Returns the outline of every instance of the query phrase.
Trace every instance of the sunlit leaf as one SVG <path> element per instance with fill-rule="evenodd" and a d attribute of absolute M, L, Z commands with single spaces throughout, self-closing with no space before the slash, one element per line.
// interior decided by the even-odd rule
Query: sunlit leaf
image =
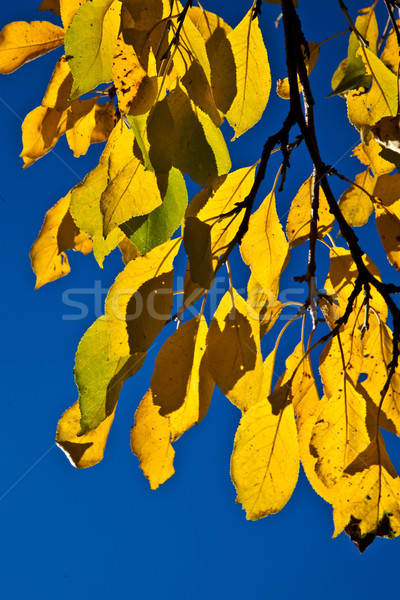
<path fill-rule="evenodd" d="M 66 136 L 68 143 L 76 158 L 87 153 L 91 141 L 92 134 L 96 126 L 95 109 L 97 98 L 83 100 L 76 100 L 72 102 L 68 112 Z"/>
<path fill-rule="evenodd" d="M 61 16 L 63 24 L 65 30 L 67 30 L 71 23 L 73 18 L 77 12 L 81 5 L 89 0 L 59 0 Z"/>
<path fill-rule="evenodd" d="M 289 255 L 289 246 L 284 233 L 276 211 L 275 195 L 272 191 L 265 199 L 258 210 L 251 216 L 248 230 L 244 236 L 241 243 L 241 254 L 245 263 L 249 265 L 252 273 L 255 278 L 264 289 L 274 291 L 282 273 L 288 261 Z"/>
<path fill-rule="evenodd" d="M 347 467 L 354 461 L 358 454 L 366 449 L 370 441 L 366 426 L 366 407 L 364 398 L 357 391 L 345 374 L 334 394 L 330 397 L 324 396 L 320 402 L 311 435 L 310 448 L 312 455 L 317 459 L 315 469 L 317 475 L 326 487 L 331 488 L 338 482 Z"/>
<path fill-rule="evenodd" d="M 389 388 L 382 402 L 381 392 L 385 386 L 389 373 L 389 365 L 392 359 L 393 343 L 393 332 L 382 322 L 379 327 L 375 327 L 366 342 L 365 351 L 362 364 L 362 372 L 367 373 L 367 378 L 361 383 L 359 383 L 357 389 L 364 394 L 368 396 L 379 410 L 375 418 L 375 427 L 379 416 L 379 426 L 390 431 L 400 436 L 400 373 L 398 367 L 391 378 Z"/>
<path fill-rule="evenodd" d="M 164 187 L 163 180 L 167 178 L 168 182 L 165 194 L 161 205 L 156 208 L 149 214 L 139 217 L 134 217 L 125 223 L 120 227 L 139 250 L 141 254 L 145 254 L 157 246 L 167 241 L 180 225 L 183 219 L 188 200 L 186 186 L 182 174 L 176 169 L 172 167 L 168 175 L 158 175 L 158 181 L 162 181 Z"/>
<path fill-rule="evenodd" d="M 131 431 L 131 445 L 132 451 L 139 459 L 141 468 L 149 481 L 151 489 L 156 489 L 169 478 L 174 474 L 173 460 L 175 452 L 170 442 L 171 434 L 169 419 L 159 414 L 159 407 L 154 405 L 151 390 L 149 390 L 142 400 L 135 414 L 135 423 Z"/>
<path fill-rule="evenodd" d="M 119 109 L 122 114 L 144 114 L 149 111 L 155 100 L 157 93 L 157 84 L 154 80 L 154 78 L 150 78 L 140 63 L 139 59 L 133 47 L 125 43 L 122 36 L 120 36 L 117 43 L 114 53 L 113 66 L 114 84 L 117 92 Z"/>
<path fill-rule="evenodd" d="M 393 175 L 383 175 L 379 177 L 375 185 L 374 194 L 379 200 L 374 205 L 377 228 L 384 248 L 390 263 L 400 270 L 400 247 L 399 243 L 400 237 L 400 192 L 399 188 L 400 174 Z"/>
<path fill-rule="evenodd" d="M 299 459 L 296 428 L 292 406 L 283 390 L 279 390 L 279 396 L 275 394 L 253 406 L 243 415 L 235 437 L 235 442 L 231 462 L 231 475 L 237 491 L 237 497 L 236 502 L 241 503 L 246 511 L 246 518 L 255 520 L 277 512 L 286 504 L 292 494 L 297 482 L 299 467 Z"/>
<path fill-rule="evenodd" d="M 30 23 L 22 22 L 14 22 L 6 25 L 0 33 L 0 73 L 5 74 L 11 73 L 26 63 L 62 45 L 64 41 L 64 30 L 61 28 L 46 21 L 35 21 Z"/>
<path fill-rule="evenodd" d="M 352 186 L 345 191 L 341 196 L 339 200 L 339 206 L 349 225 L 353 227 L 358 227 L 364 225 L 368 220 L 373 211 L 373 204 L 370 196 L 373 192 L 375 184 L 374 178 L 370 175 L 368 169 L 362 173 L 356 175 L 355 180 L 356 186 Z"/>
<path fill-rule="evenodd" d="M 263 376 L 263 366 L 260 345 L 258 321 L 249 318 L 250 311 L 245 300 L 233 289 L 225 293 L 218 307 L 211 322 L 207 340 L 207 355 L 208 367 L 215 382 L 232 403 L 242 410 L 246 410 L 258 402 L 261 389 Z"/>
<path fill-rule="evenodd" d="M 49 108 L 54 108 L 61 112 L 67 109 L 71 103 L 69 100 L 70 93 L 72 85 L 72 76 L 68 62 L 64 56 L 58 60 L 55 68 L 42 101 L 42 106 Z"/>
<path fill-rule="evenodd" d="M 258 22 L 258 17 L 254 19 L 252 10 L 250 10 L 239 24 L 227 37 L 229 45 L 224 44 L 219 46 L 217 53 L 221 52 L 219 59 L 222 64 L 222 68 L 227 64 L 229 70 L 232 56 L 236 67 L 236 94 L 231 103 L 225 111 L 228 122 L 235 130 L 235 139 L 255 125 L 261 117 L 268 101 L 271 85 L 271 78 L 268 58 Z"/>
<path fill-rule="evenodd" d="M 335 495 L 333 500 L 335 528 L 334 537 L 344 530 L 356 544 L 361 552 L 378 536 L 392 538 L 400 534 L 400 480 L 387 454 L 382 437 L 379 433 L 364 451 L 359 454 L 347 468 L 343 477 L 335 488 Z"/>
<path fill-rule="evenodd" d="M 113 78 L 112 67 L 112 58 L 120 24 L 120 15 L 121 3 L 116 0 L 93 0 L 82 5 L 74 17 L 66 33 L 65 40 L 65 51 L 73 77 L 73 84 L 71 94 L 72 100 L 91 90 L 101 83 L 111 82 Z M 83 37 L 86 43 L 81 43 Z"/>
<path fill-rule="evenodd" d="M 311 210 L 313 194 L 313 176 L 310 176 L 301 186 L 292 202 L 288 217 L 286 228 L 286 235 L 291 246 L 294 247 L 302 243 L 309 238 L 310 232 L 311 214 Z M 319 200 L 318 221 L 317 228 L 319 237 L 322 237 L 332 229 L 334 218 L 330 212 L 328 203 L 323 190 L 319 187 Z"/>
<path fill-rule="evenodd" d="M 79 436 L 81 415 L 78 402 L 65 411 L 58 423 L 57 429 L 56 440 L 57 445 L 65 452 L 72 465 L 78 468 L 85 468 L 90 467 L 98 463 L 102 460 L 109 432 L 114 418 L 115 412 L 111 414 L 93 431 L 91 431 L 84 435 Z"/>
<path fill-rule="evenodd" d="M 107 320 L 99 318 L 85 333 L 79 344 L 76 356 L 74 374 L 79 393 L 79 403 L 81 414 L 81 428 L 79 435 L 85 434 L 95 429 L 109 416 L 114 412 L 123 383 L 140 369 L 144 362 L 145 354 L 140 352 L 132 356 L 113 358 L 109 356 L 110 341 Z"/>
<path fill-rule="evenodd" d="M 263 287 L 256 281 L 255 277 L 251 274 L 248 282 L 247 291 L 248 295 L 247 302 L 254 314 L 253 318 L 259 320 L 260 328 L 260 336 L 261 338 L 272 328 L 279 316 L 283 307 L 282 303 L 277 300 L 279 289 L 279 281 L 275 279 L 273 289 L 267 289 Z"/>
<path fill-rule="evenodd" d="M 373 139 L 372 134 L 368 134 L 365 138 L 365 143 L 362 143 L 354 148 L 353 155 L 359 159 L 361 163 L 370 167 L 373 174 L 377 176 L 390 173 L 394 169 L 394 165 L 390 162 L 384 159 L 381 155 L 382 147 Z"/>
<path fill-rule="evenodd" d="M 70 249 L 75 248 L 86 254 L 91 251 L 92 245 L 87 235 L 82 236 L 73 221 L 69 212 L 70 196 L 70 192 L 47 212 L 40 232 L 38 238 L 33 245 L 30 254 L 33 270 L 36 275 L 36 281 L 35 290 L 46 283 L 53 281 L 69 273 L 70 269 L 69 263 L 65 252 Z"/>
<path fill-rule="evenodd" d="M 101 211 L 103 215 L 103 234 L 105 238 L 112 230 L 119 225 L 126 222 L 131 218 L 148 214 L 162 204 L 162 200 L 155 173 L 146 169 L 138 158 L 133 157 L 118 173 L 109 183 L 102 195 L 100 203 Z"/>
<path fill-rule="evenodd" d="M 110 356 L 123 356 L 146 351 L 163 328 L 171 313 L 173 298 L 173 270 L 172 263 L 179 249 L 180 240 L 172 240 L 155 248 L 144 256 L 140 256 L 128 263 L 125 268 L 117 277 L 107 296 L 105 307 L 105 312 L 109 319 L 110 343 Z"/>
<path fill-rule="evenodd" d="M 214 387 L 214 383 L 208 371 L 205 360 L 207 325 L 203 315 L 182 324 L 164 344 L 160 350 L 157 357 L 151 383 L 154 404 L 160 407 L 160 415 L 168 417 L 170 424 L 172 441 L 177 440 L 184 432 L 203 419 L 208 410 Z"/>
<path fill-rule="evenodd" d="M 201 34 L 205 42 L 207 54 L 211 62 L 222 40 L 226 40 L 227 35 L 232 31 L 232 28 L 218 15 L 198 7 L 192 6 L 188 11 L 188 15 Z"/>
<path fill-rule="evenodd" d="M 228 151 L 222 133 L 212 122 L 205 113 L 192 102 L 180 87 L 176 87 L 168 96 L 167 101 L 173 124 L 172 164 L 177 168 L 186 173 L 199 185 L 206 185 L 212 179 L 220 175 L 226 174 L 230 169 L 231 164 Z"/>
<path fill-rule="evenodd" d="M 99 163 L 71 192 L 71 204 L 70 209 L 74 220 L 80 230 L 85 232 L 93 239 L 93 249 L 94 255 L 98 263 L 102 268 L 104 259 L 118 244 L 123 239 L 124 234 L 119 228 L 115 228 L 104 241 L 102 233 L 103 229 L 103 219 L 100 207 L 100 201 L 101 195 L 106 188 L 108 183 L 109 167 L 109 160 L 111 152 L 115 149 L 116 143 L 120 136 L 123 135 L 124 127 L 121 121 L 116 126 L 102 155 Z"/>
<path fill-rule="evenodd" d="M 360 56 L 364 62 L 367 74 L 372 76 L 372 83 L 370 89 L 364 93 L 360 93 L 360 91 L 350 91 L 347 96 L 348 117 L 350 121 L 362 134 L 367 133 L 370 127 L 385 116 L 394 116 L 397 112 L 397 78 L 369 48 L 360 48 L 357 52 L 357 56 Z"/>
<path fill-rule="evenodd" d="M 54 147 L 60 137 L 66 132 L 67 126 L 67 112 L 61 112 L 57 110 L 41 106 L 36 108 L 26 116 L 22 125 L 22 133 L 23 149 L 20 155 L 24 161 L 24 167 L 29 166 L 48 152 Z"/>

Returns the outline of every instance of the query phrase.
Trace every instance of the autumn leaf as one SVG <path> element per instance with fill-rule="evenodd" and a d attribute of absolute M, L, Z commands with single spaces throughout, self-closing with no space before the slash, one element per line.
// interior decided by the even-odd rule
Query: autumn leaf
<path fill-rule="evenodd" d="M 0 33 L 0 73 L 5 74 L 11 73 L 26 63 L 62 45 L 64 41 L 64 33 L 63 29 L 46 21 L 36 21 L 29 23 L 21 21 L 7 24 Z"/>
<path fill-rule="evenodd" d="M 273 394 L 270 398 L 262 400 L 250 408 L 242 417 L 235 438 L 234 448 L 231 460 L 231 476 L 237 491 L 237 497 L 236 502 L 241 503 L 246 511 L 247 519 L 255 520 L 277 512 L 282 509 L 292 494 L 297 482 L 299 467 L 299 459 L 296 428 L 292 405 L 283 390 L 279 390 L 279 395 Z"/>
<path fill-rule="evenodd" d="M 400 534 L 400 480 L 387 454 L 382 438 L 380 434 L 372 440 L 367 448 L 357 456 L 347 468 L 344 475 L 335 489 L 335 495 L 333 500 L 335 528 L 334 538 L 344 529 L 362 552 L 371 544 L 376 536 L 392 538 Z"/>
<path fill-rule="evenodd" d="M 207 340 L 207 362 L 209 370 L 215 382 L 230 401 L 243 411 L 257 403 L 262 386 L 263 372 L 263 366 L 260 346 L 258 322 L 249 317 L 249 308 L 244 299 L 233 289 L 225 293 L 218 307 L 211 322 Z"/>
<path fill-rule="evenodd" d="M 214 383 L 210 375 L 205 361 L 207 326 L 204 316 L 200 316 L 182 324 L 164 344 L 160 350 L 157 357 L 151 383 L 154 404 L 160 407 L 160 415 L 168 417 L 171 431 L 171 440 L 175 441 L 186 431 L 194 425 L 202 420 L 207 412 L 214 387 Z"/>
<path fill-rule="evenodd" d="M 65 51 L 73 77 L 73 84 L 70 97 L 71 101 L 95 88 L 101 83 L 107 83 L 113 80 L 112 65 L 113 54 L 120 24 L 120 13 L 121 3 L 115 0 L 93 0 L 82 5 L 77 12 L 67 30 L 65 38 Z M 82 44 L 82 34 L 86 43 Z"/>
<path fill-rule="evenodd" d="M 292 202 L 288 217 L 286 228 L 286 233 L 290 246 L 294 247 L 302 243 L 308 239 L 310 235 L 311 211 L 313 192 L 313 176 L 310 176 L 302 185 L 296 195 Z M 328 203 L 323 190 L 319 187 L 319 199 L 318 222 L 317 226 L 318 236 L 322 237 L 332 229 L 334 218 L 330 212 Z"/>
<path fill-rule="evenodd" d="M 149 390 L 142 400 L 135 414 L 135 423 L 131 431 L 131 447 L 132 451 L 138 458 L 140 462 L 140 466 L 149 481 L 151 489 L 156 489 L 169 478 L 174 474 L 173 460 L 175 452 L 170 442 L 171 432 L 169 421 L 167 417 L 164 417 L 159 414 L 159 407 L 154 404 L 151 390 Z"/>
<path fill-rule="evenodd" d="M 165 194 L 160 205 L 147 215 L 132 218 L 119 226 L 139 250 L 142 255 L 167 241 L 181 224 L 184 216 L 188 201 L 186 186 L 181 172 L 172 167 L 167 175 L 159 174 L 156 180 L 161 182 L 161 187 L 165 188 L 165 179 L 167 181 Z"/>
<path fill-rule="evenodd" d="M 250 10 L 239 24 L 227 37 L 227 44 L 220 44 L 213 61 L 214 77 L 220 77 L 229 79 L 232 71 L 232 58 L 236 69 L 235 80 L 233 84 L 235 91 L 233 98 L 221 98 L 219 108 L 224 112 L 229 123 L 235 131 L 235 139 L 255 125 L 261 117 L 268 101 L 271 87 L 271 77 L 267 53 L 259 27 L 258 18 L 253 19 L 252 9 Z"/>
<path fill-rule="evenodd" d="M 107 319 L 99 318 L 87 331 L 81 340 L 77 351 L 74 370 L 76 383 L 79 391 L 79 403 L 81 415 L 81 429 L 78 434 L 80 436 L 94 430 L 109 416 L 114 412 L 123 383 L 140 369 L 145 359 L 145 353 L 137 353 L 131 356 L 113 358 L 109 357 L 110 342 Z"/>
<path fill-rule="evenodd" d="M 355 180 L 355 184 L 346 190 L 341 196 L 339 200 L 339 206 L 349 225 L 359 227 L 365 224 L 368 220 L 373 211 L 373 204 L 371 198 L 375 185 L 375 181 L 367 169 L 362 173 L 356 175 Z"/>
<path fill-rule="evenodd" d="M 81 415 L 78 402 L 77 402 L 66 410 L 59 421 L 57 428 L 56 441 L 57 445 L 65 452 L 72 465 L 78 468 L 87 468 L 99 463 L 103 458 L 105 447 L 110 429 L 116 412 L 112 412 L 95 430 L 89 432 L 84 435 L 79 436 Z"/>
<path fill-rule="evenodd" d="M 163 328 L 170 315 L 172 307 L 173 261 L 179 249 L 180 240 L 172 240 L 155 248 L 150 252 L 129 262 L 117 277 L 108 294 L 105 306 L 105 312 L 109 319 L 110 343 L 110 356 L 118 357 L 146 351 Z"/>
<path fill-rule="evenodd" d="M 357 52 L 357 56 L 361 57 L 365 65 L 366 73 L 372 77 L 372 83 L 370 89 L 364 93 L 360 93 L 357 91 L 350 91 L 347 96 L 348 117 L 350 121 L 363 135 L 368 132 L 370 127 L 379 121 L 382 117 L 389 116 L 394 116 L 397 112 L 397 78 L 372 51 L 367 48 L 360 48 Z"/>
<path fill-rule="evenodd" d="M 81 234 L 73 221 L 69 212 L 69 207 L 71 194 L 69 193 L 47 212 L 45 218 L 42 228 L 37 239 L 33 245 L 30 254 L 32 264 L 32 268 L 37 277 L 36 281 L 35 290 L 46 283 L 53 281 L 69 273 L 70 269 L 69 263 L 65 251 L 75 248 L 85 254 L 89 253 L 92 248 L 91 242 L 86 234 Z"/>
<path fill-rule="evenodd" d="M 245 263 L 249 265 L 253 276 L 265 290 L 274 290 L 287 263 L 289 256 L 289 246 L 284 233 L 276 211 L 275 198 L 274 192 L 271 192 L 265 199 L 258 210 L 251 216 L 248 229 L 242 240 L 240 248 L 242 257 Z"/>

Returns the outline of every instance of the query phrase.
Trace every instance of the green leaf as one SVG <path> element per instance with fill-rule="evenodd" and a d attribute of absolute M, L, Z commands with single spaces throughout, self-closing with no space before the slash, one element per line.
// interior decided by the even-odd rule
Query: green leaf
<path fill-rule="evenodd" d="M 71 99 L 75 99 L 97 87 L 101 83 L 107 83 L 113 80 L 112 63 L 114 49 L 120 25 L 120 15 L 121 3 L 116 0 L 93 0 L 82 5 L 74 17 L 66 33 L 65 40 L 65 51 L 73 77 L 73 84 L 71 94 Z"/>
<path fill-rule="evenodd" d="M 97 428 L 100 423 L 113 413 L 123 384 L 126 380 L 133 375 L 142 367 L 146 354 L 141 352 L 131 356 L 121 357 L 109 357 L 110 346 L 108 326 L 107 320 L 103 317 L 98 319 L 87 331 L 80 342 L 76 356 L 75 369 L 75 377 L 79 393 L 79 403 L 81 414 L 81 429 L 78 435 L 83 435 Z"/>
<path fill-rule="evenodd" d="M 180 225 L 185 213 L 188 200 L 187 192 L 183 176 L 178 170 L 172 167 L 168 176 L 168 183 L 166 192 L 161 205 L 147 215 L 138 217 L 134 217 L 120 226 L 122 230 L 130 239 L 133 244 L 137 247 L 141 254 L 145 254 L 157 246 L 167 241 Z M 167 175 L 158 175 L 158 179 L 165 179 Z"/>

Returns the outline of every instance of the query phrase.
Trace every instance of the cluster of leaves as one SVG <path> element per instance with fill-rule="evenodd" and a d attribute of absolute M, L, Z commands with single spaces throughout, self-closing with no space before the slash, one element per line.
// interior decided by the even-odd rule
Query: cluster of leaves
<path fill-rule="evenodd" d="M 351 25 L 348 54 L 332 77 L 332 89 L 346 100 L 350 122 L 361 132 L 361 142 L 354 152 L 364 167 L 336 204 L 325 174 L 341 175 L 329 168 L 322 172 L 313 131 L 308 75 L 317 61 L 321 45 L 305 41 L 291 0 L 281 0 L 287 50 L 288 79 L 278 80 L 277 93 L 290 101 L 290 112 L 281 130 L 268 139 L 260 162 L 232 172 L 228 148 L 220 128 L 225 119 L 233 127 L 235 139 L 257 124 L 266 106 L 272 86 L 268 59 L 258 22 L 262 1 L 255 1 L 234 30 L 214 13 L 174 0 L 42 0 L 39 10 L 49 10 L 62 18 L 62 28 L 45 21 L 10 23 L 0 33 L 0 73 L 10 73 L 32 59 L 64 44 L 66 54 L 57 62 L 41 105 L 28 114 L 22 126 L 24 163 L 27 167 L 52 149 L 64 133 L 75 156 L 85 155 L 91 143 L 107 141 L 98 165 L 48 212 L 30 256 L 39 287 L 70 272 L 66 251 L 92 252 L 101 268 L 107 254 L 119 247 L 125 266 L 108 292 L 104 314 L 85 332 L 76 354 L 75 373 L 80 399 L 60 417 L 56 441 L 78 468 L 91 466 L 101 461 L 122 385 L 142 367 L 149 347 L 168 323 L 175 321 L 178 326 L 159 351 L 149 389 L 136 412 L 130 443 L 153 490 L 173 475 L 174 441 L 206 416 L 215 384 L 242 413 L 232 455 L 231 476 L 249 520 L 278 512 L 290 498 L 297 481 L 300 461 L 313 488 L 334 507 L 335 536 L 344 529 L 362 550 L 377 536 L 393 537 L 400 534 L 400 480 L 386 452 L 380 428 L 400 435 L 399 311 L 392 298 L 396 286 L 382 283 L 377 268 L 359 247 L 352 228 L 365 225 L 374 211 L 380 239 L 391 264 L 400 270 L 400 174 L 391 174 L 399 162 L 400 122 L 398 102 L 399 34 L 391 1 L 385 1 L 393 24 L 380 40 L 374 5 L 362 11 L 353 24 L 342 2 L 338 2 Z M 286 369 L 274 386 L 275 357 L 284 326 L 271 353 L 263 358 L 260 344 L 286 306 L 278 301 L 281 275 L 289 261 L 292 248 L 309 241 L 310 250 L 306 276 L 310 294 L 296 317 L 311 318 L 312 332 L 305 349 L 304 334 L 286 361 Z M 256 211 L 252 208 L 272 150 L 281 142 L 283 179 L 291 152 L 304 138 L 315 168 L 294 197 L 284 231 L 275 209 L 275 185 Z M 236 245 L 250 271 L 246 300 L 230 285 L 208 325 L 203 310 L 216 275 Z M 315 246 L 318 239 L 330 248 L 330 267 L 323 294 L 315 288 Z M 182 304 L 173 316 L 174 261 L 179 251 L 187 256 Z M 319 368 L 324 395 L 320 398 L 310 360 L 310 351 L 324 343 Z M 329 233 L 336 218 L 348 247 L 337 246 Z M 202 187 L 189 204 L 184 174 Z M 329 332 L 312 345 L 311 338 L 321 319 L 329 325 Z M 201 307 L 196 317 L 186 319 L 186 310 L 200 299 Z M 289 132 L 297 122 L 302 135 L 290 145 Z M 299 113 L 300 92 L 306 108 Z"/>

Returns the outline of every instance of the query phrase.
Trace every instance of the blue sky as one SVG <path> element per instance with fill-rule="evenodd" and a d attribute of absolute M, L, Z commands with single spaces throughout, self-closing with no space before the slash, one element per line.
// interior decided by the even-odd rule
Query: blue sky
<path fill-rule="evenodd" d="M 0 79 L 1 164 L 0 211 L 3 227 L 0 257 L 3 288 L 1 296 L 3 386 L 0 431 L 0 479 L 1 563 L 0 591 L 4 599 L 129 598 L 145 599 L 290 598 L 294 595 L 312 600 L 335 598 L 372 597 L 379 592 L 386 598 L 395 590 L 400 541 L 377 540 L 362 556 L 344 534 L 332 541 L 332 510 L 312 489 L 302 473 L 290 503 L 279 514 L 257 522 L 247 522 L 243 510 L 235 502 L 235 491 L 229 477 L 229 460 L 240 412 L 216 391 L 207 419 L 180 439 L 176 445 L 176 475 L 157 491 L 152 493 L 129 448 L 129 435 L 136 406 L 148 388 L 156 348 L 140 373 L 124 385 L 103 461 L 95 468 L 77 471 L 53 442 L 58 417 L 78 398 L 73 377 L 74 354 L 80 338 L 96 317 L 93 293 L 81 298 L 88 303 L 88 316 L 79 320 L 64 319 L 75 312 L 62 302 L 70 288 L 108 288 L 122 267 L 118 252 L 108 258 L 102 271 L 91 256 L 70 253 L 71 274 L 36 291 L 28 254 L 48 209 L 95 166 L 102 148 L 92 148 L 86 157 L 76 160 L 62 139 L 53 152 L 22 172 L 20 126 L 25 114 L 40 104 L 59 52 L 55 51 Z M 315 95 L 323 99 L 315 109 L 323 158 L 351 178 L 360 168 L 350 149 L 360 141 L 357 133 L 346 121 L 345 103 L 339 98 L 327 99 L 331 75 L 347 50 L 347 34 L 324 47 L 311 79 Z M 234 168 L 250 165 L 259 158 L 264 140 L 278 128 L 289 106 L 272 92 L 271 101 L 260 124 L 229 147 Z M 318 42 L 348 27 L 336 2 L 300 1 L 305 36 Z M 263 4 L 261 23 L 271 63 L 273 81 L 285 75 L 282 29 L 273 28 L 280 7 Z M 302 148 L 294 154 L 284 192 L 278 196 L 278 211 L 284 216 L 296 191 L 312 170 Z M 50 13 L 36 13 L 36 2 L 22 0 L 0 6 L 0 26 L 15 20 L 53 19 Z M 252 3 L 204 0 L 204 8 L 218 12 L 234 27 Z M 386 259 L 378 244 L 370 245 L 370 230 L 359 237 L 377 263 Z M 400 446 L 390 435 L 387 444 L 395 466 L 400 467 Z M 305 271 L 305 261 L 285 273 L 284 286 L 293 287 L 292 277 Z M 279 163 L 274 158 L 259 200 L 269 191 Z M 240 268 L 235 276 L 238 287 L 245 285 L 245 270 Z M 383 275 L 399 283 L 399 275 L 388 269 Z M 352 17 L 364 3 L 351 2 Z M 304 261 L 307 249 L 297 251 L 298 261 Z M 336 193 L 345 188 L 341 183 L 333 182 Z"/>

